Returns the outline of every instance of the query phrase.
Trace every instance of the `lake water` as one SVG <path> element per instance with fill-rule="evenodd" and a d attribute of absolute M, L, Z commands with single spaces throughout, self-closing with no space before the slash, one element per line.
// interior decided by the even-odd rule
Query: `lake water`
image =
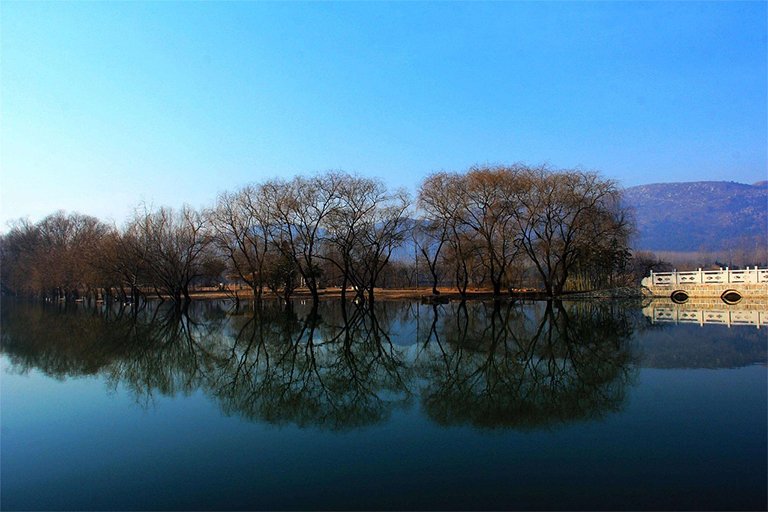
<path fill-rule="evenodd" d="M 765 509 L 768 496 L 768 328 L 653 323 L 637 306 L 608 303 L 475 303 L 432 306 L 408 302 L 379 302 L 372 311 L 328 300 L 315 311 L 297 302 L 289 312 L 276 305 L 235 312 L 227 302 L 196 303 L 186 317 L 152 304 L 138 312 L 5 303 L 2 308 L 0 499 L 1 509 L 473 509 Z"/>

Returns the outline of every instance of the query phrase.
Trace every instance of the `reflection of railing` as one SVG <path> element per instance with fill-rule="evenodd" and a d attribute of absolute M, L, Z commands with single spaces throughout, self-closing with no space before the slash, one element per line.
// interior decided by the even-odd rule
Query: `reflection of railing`
<path fill-rule="evenodd" d="M 657 286 L 673 285 L 696 284 L 745 284 L 768 283 L 768 269 L 753 268 L 749 268 L 742 270 L 731 270 L 727 268 L 711 271 L 704 271 L 700 269 L 696 271 L 654 273 L 652 270 L 650 276 L 651 284 Z"/>
<path fill-rule="evenodd" d="M 685 309 L 666 306 L 654 306 L 650 305 L 643 310 L 644 315 L 651 318 L 652 322 L 692 323 L 705 324 L 717 324 L 730 326 L 743 325 L 753 325 L 757 327 L 768 326 L 768 311 L 728 309 Z"/>

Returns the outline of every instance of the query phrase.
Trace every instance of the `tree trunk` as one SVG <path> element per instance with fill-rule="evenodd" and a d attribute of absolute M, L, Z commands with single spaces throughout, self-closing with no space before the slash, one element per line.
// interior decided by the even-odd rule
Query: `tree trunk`
<path fill-rule="evenodd" d="M 436 265 L 429 264 L 429 259 L 428 261 L 428 265 L 432 278 L 432 291 L 433 295 L 438 295 L 441 293 L 437 290 L 438 278 L 436 271 Z M 418 280 L 417 282 L 417 288 L 418 286 Z"/>
<path fill-rule="evenodd" d="M 304 277 L 306 285 L 310 292 L 312 298 L 313 304 L 319 304 L 319 295 L 317 287 L 317 283 L 314 278 L 310 278 Z"/>
<path fill-rule="evenodd" d="M 341 292 L 341 299 L 342 303 L 345 302 L 346 298 L 346 290 L 348 282 L 347 281 L 347 276 L 345 272 L 344 275 L 342 279 Z"/>

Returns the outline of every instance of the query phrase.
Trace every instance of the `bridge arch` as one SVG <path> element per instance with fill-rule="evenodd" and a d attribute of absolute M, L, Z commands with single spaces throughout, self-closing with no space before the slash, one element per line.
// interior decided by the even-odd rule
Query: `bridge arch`
<path fill-rule="evenodd" d="M 736 290 L 730 289 L 723 292 L 720 297 L 723 302 L 730 305 L 736 304 L 740 302 L 743 298 L 741 293 Z"/>

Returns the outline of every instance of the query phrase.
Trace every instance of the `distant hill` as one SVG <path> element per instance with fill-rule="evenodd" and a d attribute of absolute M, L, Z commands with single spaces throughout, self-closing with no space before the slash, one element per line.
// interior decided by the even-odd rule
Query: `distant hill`
<path fill-rule="evenodd" d="M 729 182 L 706 182 L 662 183 L 638 186 L 625 189 L 625 204 L 633 208 L 639 233 L 633 246 L 638 249 L 658 251 L 677 251 L 686 252 L 704 250 L 719 250 L 741 247 L 755 248 L 768 246 L 768 180 L 751 185 Z"/>

